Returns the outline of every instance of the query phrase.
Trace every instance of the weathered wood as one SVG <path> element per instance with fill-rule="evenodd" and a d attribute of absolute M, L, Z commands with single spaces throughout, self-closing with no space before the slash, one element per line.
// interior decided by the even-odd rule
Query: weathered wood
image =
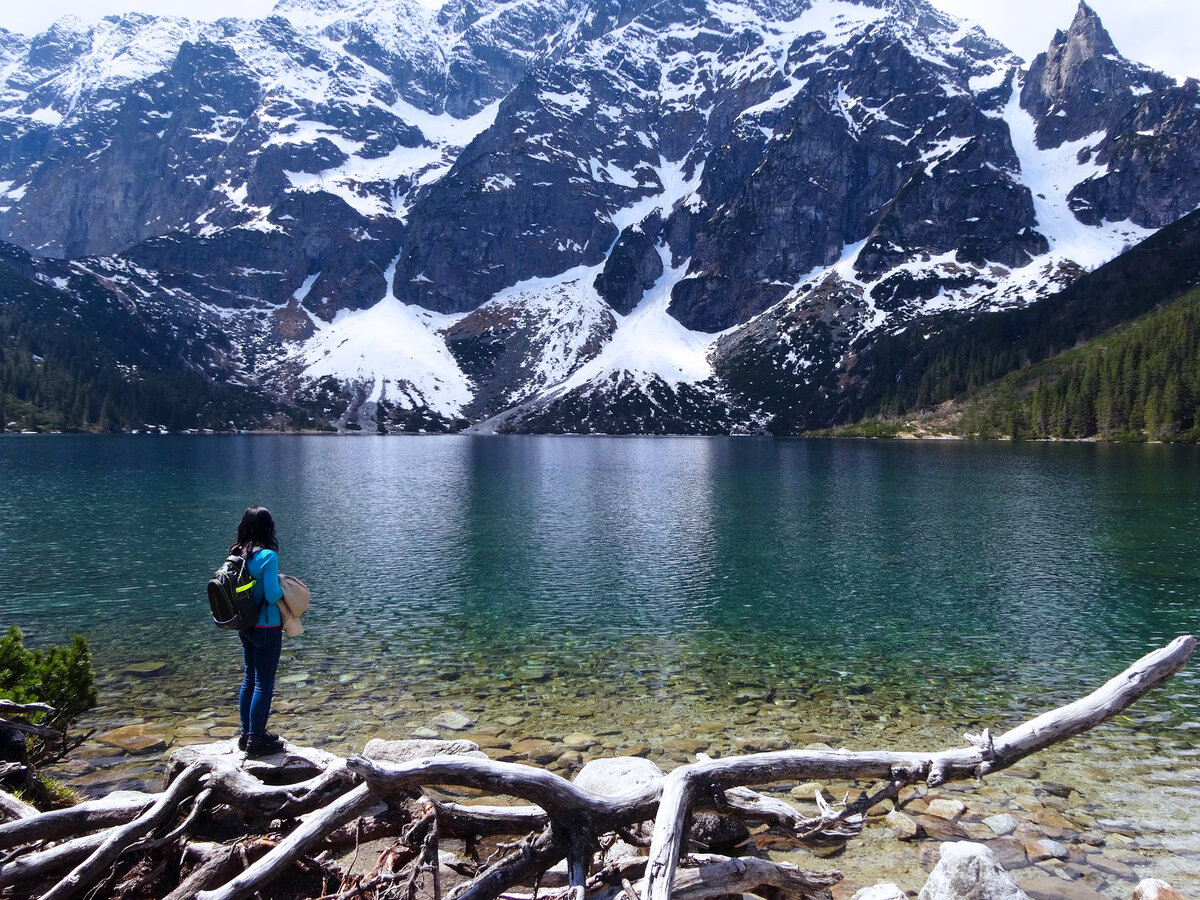
<path fill-rule="evenodd" d="M 698 787 L 710 790 L 787 780 L 870 778 L 908 784 L 924 781 L 933 786 L 948 780 L 972 778 L 1013 765 L 1017 760 L 1084 731 L 1116 715 L 1186 665 L 1195 648 L 1196 638 L 1182 635 L 1165 648 L 1151 652 L 1088 696 L 1013 728 L 987 745 L 923 754 L 917 753 L 829 751 L 784 751 L 743 756 L 682 766 L 667 775 L 659 808 L 642 893 L 646 900 L 670 900 L 674 884 L 672 878 L 680 851 L 683 825 Z"/>
<path fill-rule="evenodd" d="M 214 890 L 201 892 L 198 896 L 199 900 L 238 900 L 251 894 L 283 872 L 311 846 L 321 841 L 326 834 L 359 815 L 377 802 L 367 785 L 359 785 L 313 815 L 268 853 L 228 883 Z"/>
<path fill-rule="evenodd" d="M 494 794 L 514 796 L 533 802 L 554 819 L 568 818 L 587 826 L 618 821 L 639 821 L 653 817 L 659 788 L 657 784 L 641 787 L 618 797 L 604 797 L 583 789 L 548 771 L 519 764 L 463 757 L 436 757 L 398 764 L 385 764 L 353 755 L 347 761 L 348 768 L 361 777 L 382 797 L 407 789 L 429 785 L 449 785 L 482 789 Z"/>
<path fill-rule="evenodd" d="M 240 849 L 237 845 L 213 845 L 203 850 L 204 859 L 175 889 L 162 900 L 192 900 L 202 890 L 221 883 L 234 875 L 242 866 L 239 853 Z"/>
<path fill-rule="evenodd" d="M 811 873 L 785 863 L 776 863 L 752 856 L 708 862 L 697 867 L 678 870 L 671 895 L 674 900 L 707 900 L 714 897 L 747 893 L 761 894 L 763 887 L 773 888 L 784 896 L 805 899 L 830 898 L 830 887 L 841 880 L 840 873 Z"/>
<path fill-rule="evenodd" d="M 340 757 L 319 749 L 288 744 L 282 753 L 267 758 L 249 758 L 236 749 L 234 741 L 217 741 L 182 747 L 172 751 L 168 759 L 168 783 L 191 764 L 201 763 L 214 770 L 239 771 L 257 781 L 260 776 L 274 787 L 286 785 L 292 786 L 321 776 L 341 761 Z"/>
<path fill-rule="evenodd" d="M 47 704 L 38 702 L 21 704 L 7 699 L 0 699 L 0 716 L 19 715 L 23 716 L 38 713 L 52 714 L 56 712 L 55 708 Z"/>
<path fill-rule="evenodd" d="M 42 896 L 41 900 L 68 900 L 88 888 L 98 878 L 103 875 L 129 845 L 173 816 L 184 799 L 193 792 L 205 773 L 204 767 L 197 764 L 186 770 L 156 802 L 153 806 L 135 821 L 110 830 L 102 844 L 83 862 Z"/>
<path fill-rule="evenodd" d="M 448 896 L 448 900 L 494 900 L 514 885 L 522 883 L 562 861 L 568 852 L 569 837 L 563 830 L 550 826 L 534 838 L 525 841 L 494 866 L 490 867 L 472 881 L 455 888 Z"/>
<path fill-rule="evenodd" d="M 549 815 L 538 806 L 470 806 L 452 802 L 434 801 L 438 810 L 439 822 L 445 834 L 459 836 L 472 835 L 487 836 L 504 834 L 509 835 L 539 831 L 549 823 Z"/>
<path fill-rule="evenodd" d="M 541 830 L 550 820 L 548 813 L 540 807 L 531 805 L 505 806 L 465 805 L 447 801 L 436 801 L 444 833 L 455 835 L 475 834 L 479 836 L 526 833 Z M 764 823 L 798 835 L 810 830 L 819 819 L 805 818 L 793 807 L 781 800 L 765 796 L 747 788 L 733 788 L 725 792 L 721 806 L 724 812 L 753 822 Z M 697 798 L 697 807 L 716 808 L 711 798 Z M 658 788 L 647 790 L 647 796 L 651 796 Z M 622 830 L 626 825 L 619 825 L 615 830 Z M 635 806 L 633 816 L 640 807 Z"/>
<path fill-rule="evenodd" d="M 698 868 L 678 865 L 690 812 L 710 805 L 724 814 L 764 822 L 803 841 L 854 836 L 869 805 L 911 783 L 977 778 L 1108 720 L 1187 664 L 1197 642 L 1187 635 L 1150 654 L 1088 696 L 994 737 L 990 732 L 967 736 L 969 746 L 926 753 L 826 751 L 782 751 L 698 762 L 651 776 L 619 796 L 598 794 L 542 769 L 490 760 L 477 754 L 404 759 L 415 748 L 396 745 L 382 748 L 392 761 L 365 758 L 304 760 L 298 747 L 292 771 L 306 776 L 291 785 L 266 785 L 245 767 L 281 770 L 261 761 L 245 762 L 226 741 L 211 758 L 201 749 L 164 794 L 20 819 L 0 826 L 0 849 L 64 837 L 93 827 L 109 830 L 50 849 L 16 857 L 0 871 L 0 887 L 54 877 L 71 866 L 75 869 L 44 896 L 46 900 L 70 898 L 105 874 L 122 852 L 144 838 L 146 849 L 186 834 L 198 812 L 196 804 L 181 824 L 169 827 L 183 800 L 203 782 L 204 799 L 239 810 L 252 820 L 304 817 L 300 826 L 228 883 L 199 894 L 200 900 L 237 900 L 258 891 L 351 821 L 363 815 L 396 815 L 384 803 L 414 790 L 438 785 L 468 787 L 536 804 L 517 807 L 474 807 L 449 803 L 435 803 L 439 829 L 479 834 L 540 832 L 517 845 L 508 845 L 500 861 L 482 866 L 474 880 L 455 889 L 448 900 L 493 900 L 516 885 L 536 880 L 566 857 L 569 885 L 563 900 L 583 900 L 588 884 L 588 868 L 597 838 L 655 819 L 649 855 L 642 863 L 643 879 L 635 886 L 633 868 L 620 865 L 610 890 L 621 884 L 632 900 L 697 900 L 758 890 L 796 898 L 822 898 L 838 875 L 816 876 L 762 860 L 710 858 Z M 758 795 L 747 786 L 782 781 L 864 779 L 885 782 L 884 791 L 841 810 L 822 805 L 816 818 L 805 818 L 786 803 Z M 187 883 L 193 892 L 226 876 L 233 856 L 216 850 L 211 861 Z M 426 866 L 427 851 L 409 865 Z M 172 896 L 187 897 L 183 884 Z"/>
<path fill-rule="evenodd" d="M 63 736 L 62 732 L 48 726 L 30 723 L 19 719 L 12 719 L 0 717 L 0 725 L 12 730 L 53 740 L 60 740 Z"/>
<path fill-rule="evenodd" d="M 685 829 L 685 823 L 699 779 L 692 776 L 691 767 L 679 767 L 666 776 L 652 835 L 650 853 L 641 894 L 649 900 L 655 900 L 650 891 L 658 889 L 659 896 L 669 897 Z M 700 765 L 715 765 L 711 762 Z"/>
<path fill-rule="evenodd" d="M 286 785 L 267 785 L 229 760 L 221 760 L 209 776 L 207 784 L 216 794 L 221 802 L 247 813 L 270 819 L 298 817 L 321 807 L 344 794 L 359 781 L 347 768 L 343 760 L 335 758 L 325 770 L 306 780 Z"/>
<path fill-rule="evenodd" d="M 9 820 L 14 820 L 18 822 L 39 816 L 39 812 L 36 808 L 28 804 L 6 791 L 0 789 L 0 817 Z M 0 849 L 13 845 L 0 842 Z M 16 769 L 24 769 L 24 766 L 16 765 Z M 0 829 L 5 828 L 1 824 Z M 0 770 L 0 775 L 4 774 Z"/>
<path fill-rule="evenodd" d="M 569 890 L 568 895 L 572 900 L 584 900 L 590 861 L 593 855 L 592 836 L 588 833 L 580 829 L 573 829 L 569 832 L 568 843 L 567 865 Z"/>
<path fill-rule="evenodd" d="M 0 889 L 15 885 L 46 881 L 69 870 L 90 856 L 107 838 L 106 832 L 97 832 L 10 860 L 0 870 Z"/>
<path fill-rule="evenodd" d="M 135 819 L 155 802 L 156 796 L 133 791 L 120 791 L 98 800 L 85 801 L 73 807 L 41 813 L 31 807 L 33 816 L 0 825 L 0 849 L 5 849 L 36 841 L 51 841 L 129 822 Z"/>
<path fill-rule="evenodd" d="M 1066 706 L 1045 713 L 1008 731 L 993 741 L 994 751 L 986 753 L 986 748 L 973 748 L 985 757 L 981 767 L 981 774 L 1005 768 L 1024 757 L 1093 728 L 1123 711 L 1138 699 L 1183 669 L 1193 655 L 1197 638 L 1185 634 L 1164 647 L 1149 653 L 1089 695 Z"/>

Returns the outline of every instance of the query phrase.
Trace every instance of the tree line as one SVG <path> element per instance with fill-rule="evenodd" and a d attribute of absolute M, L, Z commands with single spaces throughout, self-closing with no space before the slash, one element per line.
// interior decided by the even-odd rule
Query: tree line
<path fill-rule="evenodd" d="M 1178 440 L 1200 440 L 1200 289 L 1196 289 L 1164 308 L 1066 353 L 1003 379 L 966 404 L 959 426 L 961 433 L 986 436 L 1009 435 L 1015 438 L 1080 438 Z"/>
<path fill-rule="evenodd" d="M 852 424 L 851 433 L 886 434 L 900 429 L 896 422 L 947 403 L 962 414 L 957 427 L 963 435 L 1031 437 L 1194 440 L 1197 423 L 1195 286 L 1200 283 L 1200 214 L 1197 210 L 1091 273 L 1087 273 L 1058 293 L 1023 308 L 976 314 L 964 320 L 962 313 L 946 312 L 917 320 L 898 333 L 870 337 L 867 345 L 853 348 L 855 360 L 846 380 L 855 386 L 852 397 L 829 417 L 831 426 Z"/>
<path fill-rule="evenodd" d="M 242 386 L 215 381 L 185 362 L 182 349 L 107 297 L 80 295 L 73 306 L 64 305 L 62 295 L 8 267 L 0 265 L 0 430 L 126 431 L 156 425 L 172 430 L 203 428 L 228 429 L 231 423 L 259 422 L 266 414 L 266 402 Z"/>

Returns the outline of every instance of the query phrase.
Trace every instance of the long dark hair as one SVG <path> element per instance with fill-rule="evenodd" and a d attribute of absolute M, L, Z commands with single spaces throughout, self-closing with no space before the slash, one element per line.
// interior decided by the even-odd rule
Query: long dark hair
<path fill-rule="evenodd" d="M 236 541 L 232 548 L 246 548 L 253 546 L 278 551 L 274 520 L 269 510 L 261 506 L 251 506 L 246 509 L 238 526 Z"/>

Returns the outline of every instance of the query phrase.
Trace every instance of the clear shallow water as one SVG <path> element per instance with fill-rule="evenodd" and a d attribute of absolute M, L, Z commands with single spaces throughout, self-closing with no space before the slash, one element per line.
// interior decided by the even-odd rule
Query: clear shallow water
<path fill-rule="evenodd" d="M 815 738 L 857 749 L 957 745 L 965 728 L 1001 727 L 1088 692 L 1152 648 L 1200 628 L 1200 447 L 625 438 L 13 436 L 0 439 L 0 625 L 19 624 L 37 646 L 84 633 L 92 643 L 104 697 L 92 723 L 100 727 L 142 720 L 179 726 L 179 741 L 229 733 L 232 693 L 240 676 L 236 638 L 210 626 L 203 590 L 248 503 L 265 503 L 277 516 L 282 569 L 304 577 L 315 594 L 304 636 L 286 643 L 274 723 L 298 739 L 347 753 L 372 736 L 407 737 L 447 708 L 463 711 L 484 730 L 552 738 L 583 730 L 615 749 L 643 743 L 665 762 L 693 753 L 681 739 L 703 730 L 710 753 Z M 1150 811 L 1171 793 L 1173 827 L 1200 827 L 1200 765 L 1194 753 L 1200 690 L 1195 664 L 1121 720 L 1066 746 L 1061 759 L 1116 767 L 1077 775 L 1131 782 L 1169 776 L 1166 787 L 1126 789 Z M 167 674 L 142 679 L 124 671 L 131 663 L 170 662 Z M 1143 740 L 1160 763 L 1147 771 Z"/>

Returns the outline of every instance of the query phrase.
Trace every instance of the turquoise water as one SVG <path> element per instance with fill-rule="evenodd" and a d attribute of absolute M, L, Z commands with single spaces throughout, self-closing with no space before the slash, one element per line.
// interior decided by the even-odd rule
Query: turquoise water
<path fill-rule="evenodd" d="M 1194 447 L 890 443 L 716 439 L 193 437 L 30 437 L 0 439 L 0 623 L 20 623 L 33 642 L 63 641 L 78 631 L 90 637 L 102 665 L 160 654 L 202 656 L 227 650 L 231 636 L 207 627 L 203 589 L 248 502 L 266 503 L 277 516 L 283 569 L 304 576 L 315 592 L 302 654 L 348 672 L 361 660 L 384 666 L 384 656 L 432 658 L 439 669 L 502 676 L 530 649 L 577 658 L 621 651 L 620 667 L 652 670 L 703 653 L 724 676 L 755 675 L 762 665 L 804 670 L 815 661 L 837 672 L 997 680 L 1017 686 L 1027 679 L 1070 694 L 1084 681 L 1118 670 L 1148 649 L 1200 628 L 1200 455 Z"/>
<path fill-rule="evenodd" d="M 409 737 L 446 709 L 462 711 L 485 731 L 555 738 L 580 729 L 603 736 L 609 749 L 642 742 L 664 762 L 688 758 L 685 736 L 703 732 L 710 753 L 820 739 L 857 749 L 958 745 L 962 730 L 1005 726 L 1089 691 L 1148 651 L 1200 628 L 1200 453 L 1196 447 L 680 438 L 171 436 L 14 436 L 0 439 L 0 625 L 19 624 L 35 646 L 86 634 L 103 677 L 95 727 L 142 721 L 180 727 L 180 740 L 228 735 L 239 662 L 236 637 L 211 627 L 203 590 L 247 504 L 265 503 L 277 517 L 282 569 L 304 577 L 314 592 L 304 635 L 286 644 L 274 724 L 297 739 L 349 753 L 373 735 Z M 1194 750 L 1200 685 L 1195 664 L 1122 719 L 1064 748 L 1061 757 L 1094 767 L 1075 776 L 1126 782 L 1114 803 L 1140 802 L 1151 818 L 1163 795 L 1134 785 L 1168 772 L 1172 804 L 1161 816 L 1184 834 L 1200 823 L 1200 764 Z M 125 667 L 152 660 L 169 664 L 156 678 L 139 678 Z"/>

